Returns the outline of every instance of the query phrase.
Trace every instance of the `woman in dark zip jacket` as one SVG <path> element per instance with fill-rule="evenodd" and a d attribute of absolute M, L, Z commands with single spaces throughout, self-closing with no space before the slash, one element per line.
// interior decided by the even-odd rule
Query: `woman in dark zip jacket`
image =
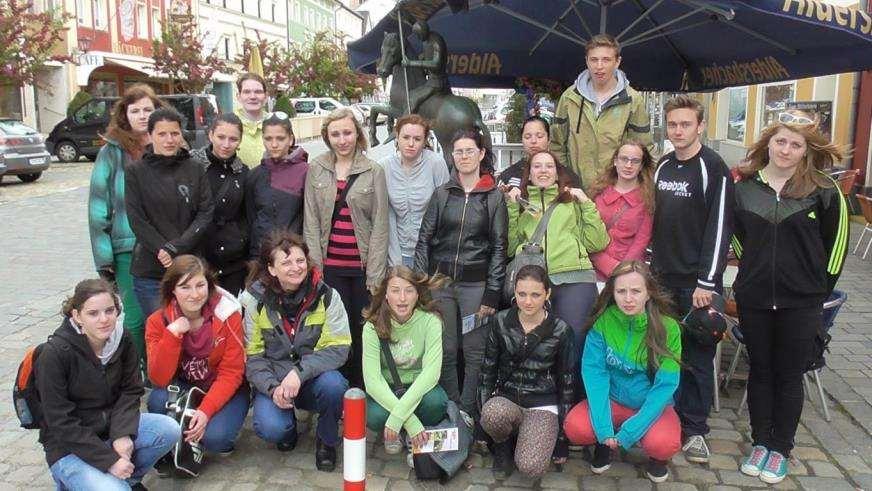
<path fill-rule="evenodd" d="M 453 136 L 452 143 L 455 169 L 449 181 L 434 192 L 422 221 L 415 256 L 415 270 L 432 275 L 440 273 L 452 279 L 451 285 L 434 293 L 443 317 L 443 366 L 440 384 L 446 391 L 450 399 L 460 403 L 461 409 L 471 414 L 474 410 L 480 367 L 484 353 L 486 330 L 479 328 L 481 317 L 492 315 L 499 304 L 505 273 L 505 262 L 507 242 L 507 212 L 502 193 L 497 189 L 493 175 L 493 156 L 483 143 L 482 136 L 478 130 L 460 130 Z M 464 353 L 465 367 L 461 390 L 457 372 L 457 352 L 460 344 Z"/>
<path fill-rule="evenodd" d="M 815 338 L 822 326 L 822 309 L 841 272 L 847 249 L 849 226 L 846 203 L 834 181 L 821 171 L 842 158 L 841 151 L 819 132 L 813 119 L 799 110 L 780 113 L 778 120 L 763 131 L 759 140 L 749 149 L 747 166 L 740 169 L 741 180 L 735 186 L 735 234 L 733 246 L 740 259 L 738 274 L 733 286 L 737 302 L 742 331 L 750 358 L 748 397 L 753 447 L 740 470 L 771 484 L 780 482 L 787 474 L 788 462 L 803 404 L 803 375 L 814 356 Z"/>
<path fill-rule="evenodd" d="M 120 321 L 121 305 L 110 284 L 101 278 L 81 281 L 62 307 L 63 322 L 41 351 L 34 368 L 37 389 L 43 414 L 39 438 L 44 447 L 51 474 L 59 489 L 86 490 L 117 490 L 142 489 L 141 479 L 161 456 L 167 453 L 182 435 L 178 423 L 168 416 L 155 414 L 140 414 L 140 398 L 144 391 L 139 368 L 139 357 L 130 333 L 125 331 Z"/>
<path fill-rule="evenodd" d="M 242 138 L 243 126 L 239 117 L 232 113 L 225 113 L 216 118 L 211 124 L 208 134 L 210 142 L 207 146 L 191 152 L 192 157 L 201 162 L 205 169 L 212 193 L 214 205 L 213 219 L 204 237 L 202 248 L 203 255 L 216 273 L 218 285 L 235 296 L 243 290 L 247 271 L 249 229 L 245 208 L 245 188 L 250 169 L 238 158 L 237 151 Z"/>
<path fill-rule="evenodd" d="M 182 147 L 182 117 L 175 109 L 163 108 L 150 113 L 148 129 L 152 142 L 141 160 L 132 165 L 125 174 L 126 195 L 125 200 L 129 220 L 136 239 L 131 268 L 136 297 L 144 314 L 148 316 L 159 308 L 159 286 L 165 271 L 175 256 L 196 252 L 212 219 L 214 207 L 209 182 L 202 164 L 191 158 L 189 151 Z"/>
<path fill-rule="evenodd" d="M 248 219 L 251 227 L 249 253 L 250 258 L 258 257 L 261 244 L 272 231 L 278 229 L 290 231 L 297 234 L 302 234 L 303 227 L 304 187 L 309 167 L 308 154 L 302 147 L 296 145 L 295 138 L 289 116 L 283 112 L 276 112 L 267 116 L 262 123 L 263 139 L 265 152 L 260 166 L 254 168 L 248 178 L 246 186 L 246 204 Z"/>
<path fill-rule="evenodd" d="M 572 367 L 577 356 L 572 329 L 568 324 L 546 309 L 546 304 L 552 292 L 549 276 L 544 269 L 536 265 L 521 267 L 515 279 L 515 305 L 496 314 L 489 330 L 477 399 L 481 428 L 494 439 L 494 472 L 505 478 L 514 470 L 513 460 L 524 474 L 540 476 L 548 470 L 552 456 L 557 464 L 565 463 L 568 449 L 566 436 L 563 430 L 563 421 L 574 401 L 575 373 Z M 517 432 L 516 442 L 511 438 Z"/>

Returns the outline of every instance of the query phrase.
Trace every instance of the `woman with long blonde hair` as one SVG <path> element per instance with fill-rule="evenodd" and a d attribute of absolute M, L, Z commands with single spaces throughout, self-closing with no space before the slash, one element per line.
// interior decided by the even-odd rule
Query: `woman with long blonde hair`
<path fill-rule="evenodd" d="M 762 131 L 760 138 L 748 151 L 748 165 L 740 170 L 741 179 L 735 186 L 735 223 L 733 247 L 740 259 L 738 274 L 733 286 L 741 320 L 742 331 L 750 358 L 748 398 L 753 448 L 741 466 L 741 471 L 770 484 L 778 483 L 785 478 L 804 399 L 802 378 L 814 356 L 815 338 L 821 328 L 823 304 L 830 295 L 841 272 L 847 250 L 849 224 L 846 203 L 834 181 L 821 171 L 842 159 L 843 152 L 819 132 L 815 120 L 799 110 L 780 113 L 777 121 Z"/>

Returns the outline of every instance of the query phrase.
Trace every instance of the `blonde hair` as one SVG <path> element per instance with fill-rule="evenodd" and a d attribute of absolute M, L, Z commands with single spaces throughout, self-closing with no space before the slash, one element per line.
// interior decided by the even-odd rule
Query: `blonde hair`
<path fill-rule="evenodd" d="M 321 127 L 321 137 L 331 153 L 335 158 L 335 153 L 333 150 L 328 137 L 328 126 L 333 122 L 348 118 L 353 122 L 357 135 L 355 152 L 361 152 L 368 149 L 368 143 L 365 132 L 360 124 L 355 117 L 352 111 L 348 108 L 343 107 L 331 111 L 326 117 Z"/>
<path fill-rule="evenodd" d="M 776 121 L 762 131 L 759 139 L 748 150 L 746 158 L 747 165 L 740 168 L 739 173 L 745 178 L 752 176 L 769 164 L 769 142 L 779 130 L 784 129 L 796 133 L 803 137 L 806 143 L 806 152 L 797 167 L 793 175 L 785 184 L 781 192 L 782 196 L 789 198 L 801 198 L 809 195 L 817 188 L 830 188 L 835 186 L 833 180 L 820 171 L 826 168 L 832 167 L 834 163 L 842 159 L 846 152 L 844 148 L 829 141 L 818 129 L 816 124 L 793 124 Z"/>

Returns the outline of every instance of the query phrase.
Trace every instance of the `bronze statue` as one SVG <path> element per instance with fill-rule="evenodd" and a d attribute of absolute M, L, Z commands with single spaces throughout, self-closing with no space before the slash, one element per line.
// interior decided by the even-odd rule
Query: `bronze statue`
<path fill-rule="evenodd" d="M 453 167 L 453 160 L 451 156 L 450 139 L 457 130 L 477 127 L 483 132 L 485 146 L 491 148 L 491 138 L 477 105 L 470 98 L 452 95 L 446 72 L 447 50 L 442 36 L 429 30 L 426 21 L 418 21 L 412 30 L 422 40 L 423 50 L 418 60 L 408 60 L 402 51 L 399 35 L 395 33 L 385 33 L 381 48 L 381 56 L 377 65 L 377 71 L 384 81 L 388 75 L 392 76 L 389 105 L 372 106 L 370 113 L 370 139 L 374 146 L 379 143 L 376 134 L 376 121 L 380 113 L 388 116 L 388 132 L 393 132 L 393 120 L 410 111 L 416 112 L 431 121 L 433 130 L 439 143 L 443 149 L 443 155 L 447 163 Z"/>

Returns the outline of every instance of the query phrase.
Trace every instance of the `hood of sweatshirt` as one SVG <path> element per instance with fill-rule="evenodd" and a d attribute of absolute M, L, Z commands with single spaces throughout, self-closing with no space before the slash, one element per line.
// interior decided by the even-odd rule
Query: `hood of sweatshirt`
<path fill-rule="evenodd" d="M 575 88 L 582 97 L 594 104 L 597 108 L 597 113 L 602 105 L 599 103 L 591 82 L 589 70 L 586 69 L 578 76 L 574 84 Z M 608 98 L 603 101 L 603 104 L 619 93 L 626 89 L 628 85 L 627 77 L 622 70 L 617 69 L 615 73 L 617 80 L 617 84 Z"/>

